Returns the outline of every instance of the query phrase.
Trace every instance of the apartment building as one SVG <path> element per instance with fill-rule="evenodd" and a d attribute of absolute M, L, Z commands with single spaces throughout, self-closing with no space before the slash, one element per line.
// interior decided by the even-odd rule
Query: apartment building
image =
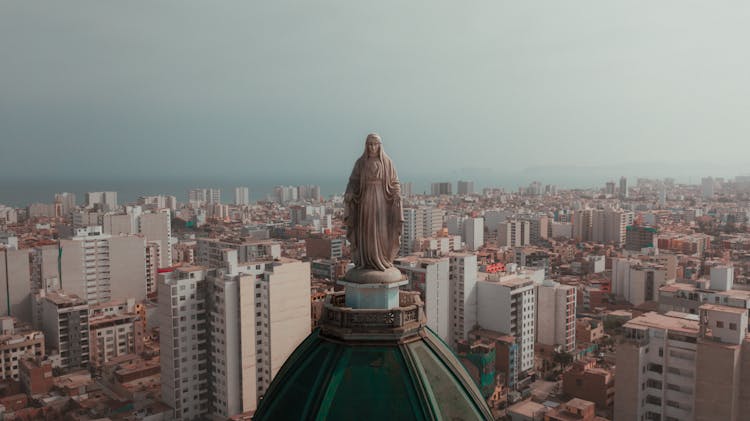
<path fill-rule="evenodd" d="M 160 332 L 161 374 L 161 383 L 162 400 L 174 409 L 174 420 L 203 420 L 209 412 L 209 364 L 208 359 L 209 349 L 207 312 L 205 302 L 207 269 L 197 266 L 186 266 L 160 274 L 158 293 L 158 316 Z"/>
<path fill-rule="evenodd" d="M 537 342 L 547 345 L 559 345 L 566 352 L 574 352 L 576 345 L 576 288 L 546 279 L 543 283 L 536 285 L 536 326 Z"/>
<path fill-rule="evenodd" d="M 69 294 L 62 291 L 55 292 L 41 292 L 36 298 L 41 308 L 41 324 L 47 350 L 51 353 L 55 350 L 59 355 L 60 367 L 64 370 L 82 368 L 88 368 L 90 359 L 89 314 L 89 305 L 85 300 L 74 294 Z"/>
<path fill-rule="evenodd" d="M 18 321 L 12 317 L 5 316 L 0 318 L 0 379 L 20 381 L 20 364 L 25 358 L 34 357 L 42 357 L 45 355 L 44 336 L 42 332 L 30 329 L 17 322 Z"/>

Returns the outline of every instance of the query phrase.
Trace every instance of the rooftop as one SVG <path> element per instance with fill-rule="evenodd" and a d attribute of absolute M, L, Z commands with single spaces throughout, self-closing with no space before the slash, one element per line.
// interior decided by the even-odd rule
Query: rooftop
<path fill-rule="evenodd" d="M 717 311 L 721 312 L 737 314 L 738 315 L 742 315 L 747 313 L 747 309 L 714 304 L 704 304 L 699 307 L 702 310 Z"/>
<path fill-rule="evenodd" d="M 691 334 L 697 334 L 699 330 L 699 322 L 688 317 L 691 315 L 683 313 L 671 312 L 668 316 L 653 312 L 649 312 L 633 319 L 627 322 L 624 326 L 630 328 L 647 328 L 666 329 Z"/>

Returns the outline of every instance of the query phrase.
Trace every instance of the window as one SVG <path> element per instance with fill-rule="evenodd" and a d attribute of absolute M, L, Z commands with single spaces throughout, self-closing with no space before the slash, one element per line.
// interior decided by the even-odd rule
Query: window
<path fill-rule="evenodd" d="M 724 328 L 724 322 L 722 321 L 716 321 L 716 327 L 719 328 Z"/>
<path fill-rule="evenodd" d="M 737 326 L 736 323 L 729 323 L 729 329 L 732 330 L 737 330 Z"/>

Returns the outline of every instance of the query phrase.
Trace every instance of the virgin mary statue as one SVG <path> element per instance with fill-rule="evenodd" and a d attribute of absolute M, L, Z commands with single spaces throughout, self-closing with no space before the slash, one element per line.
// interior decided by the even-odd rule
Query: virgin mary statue
<path fill-rule="evenodd" d="M 357 268 L 384 271 L 390 267 L 399 250 L 403 218 L 400 191 L 400 183 L 393 163 L 383 150 L 380 136 L 372 133 L 366 138 L 365 151 L 355 164 L 348 182 L 344 200 L 345 206 L 344 220 L 347 227 L 347 237 L 351 245 L 352 260 Z"/>

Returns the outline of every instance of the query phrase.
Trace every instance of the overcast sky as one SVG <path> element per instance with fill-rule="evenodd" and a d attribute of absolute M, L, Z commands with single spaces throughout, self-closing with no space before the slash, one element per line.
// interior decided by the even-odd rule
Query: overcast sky
<path fill-rule="evenodd" d="M 5 1 L 0 2 L 0 176 L 128 177 L 225 175 L 229 176 L 339 174 L 346 178 L 368 132 L 379 131 L 401 174 L 434 174 L 461 169 L 522 171 L 530 167 L 616 166 L 618 173 L 634 164 L 705 165 L 746 168 L 750 151 L 750 3 L 711 1 L 395 1 L 268 1 L 264 2 L 102 1 Z"/>

